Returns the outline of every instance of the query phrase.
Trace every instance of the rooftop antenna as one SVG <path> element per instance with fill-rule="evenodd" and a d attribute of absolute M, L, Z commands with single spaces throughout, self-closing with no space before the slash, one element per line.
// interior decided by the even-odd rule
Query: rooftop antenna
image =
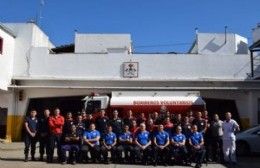
<path fill-rule="evenodd" d="M 227 26 L 223 27 L 225 28 L 225 40 L 224 44 L 228 43 L 227 42 Z"/>
<path fill-rule="evenodd" d="M 196 45 L 198 42 L 198 28 L 196 26 L 195 31 L 195 35 Z"/>
<path fill-rule="evenodd" d="M 39 9 L 37 13 L 36 22 L 36 23 L 40 28 L 41 22 L 42 17 L 43 19 L 42 15 L 43 9 L 45 2 L 44 0 L 40 0 L 40 5 Z"/>

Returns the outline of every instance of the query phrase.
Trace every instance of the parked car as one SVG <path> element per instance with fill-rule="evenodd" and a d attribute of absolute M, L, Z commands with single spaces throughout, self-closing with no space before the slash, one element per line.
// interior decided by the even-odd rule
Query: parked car
<path fill-rule="evenodd" d="M 241 132 L 236 135 L 236 143 L 237 147 L 236 149 L 237 155 L 244 156 L 245 156 L 251 153 L 260 153 L 260 125 L 258 125 L 249 128 Z"/>

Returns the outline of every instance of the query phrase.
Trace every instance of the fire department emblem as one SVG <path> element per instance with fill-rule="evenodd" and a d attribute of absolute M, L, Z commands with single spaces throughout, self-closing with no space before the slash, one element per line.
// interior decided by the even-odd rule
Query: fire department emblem
<path fill-rule="evenodd" d="M 133 78 L 137 78 L 138 76 L 138 62 L 125 62 L 124 65 L 123 77 Z"/>

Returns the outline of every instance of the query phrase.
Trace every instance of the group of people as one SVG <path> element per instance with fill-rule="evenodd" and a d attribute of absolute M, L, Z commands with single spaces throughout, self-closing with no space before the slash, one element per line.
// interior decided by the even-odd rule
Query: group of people
<path fill-rule="evenodd" d="M 100 115 L 93 120 L 92 115 L 83 111 L 74 118 L 71 112 L 67 112 L 65 118 L 60 115 L 60 109 L 56 108 L 51 116 L 49 110 L 45 109 L 43 118 L 38 119 L 36 110 L 31 110 L 30 115 L 26 117 L 25 122 L 25 161 L 28 161 L 29 148 L 31 145 L 31 160 L 35 160 L 36 141 L 40 141 L 40 160 L 43 161 L 45 151 L 47 156 L 47 162 L 52 164 L 55 145 L 57 148 L 58 161 L 63 164 L 81 162 L 86 163 L 91 160 L 94 163 L 110 163 L 110 161 L 115 163 L 138 163 L 140 162 L 145 165 L 151 163 L 155 166 L 159 163 L 166 165 L 170 164 L 172 160 L 176 163 L 187 163 L 192 161 L 196 163 L 195 168 L 201 167 L 203 159 L 208 159 L 208 146 L 212 145 L 212 157 L 213 161 L 220 157 L 226 162 L 236 163 L 235 150 L 235 132 L 239 130 L 239 126 L 235 120 L 231 119 L 231 113 L 227 111 L 225 121 L 220 121 L 218 114 L 214 114 L 213 121 L 209 120 L 207 111 L 202 112 L 198 112 L 194 115 L 190 110 L 185 117 L 179 114 L 174 115 L 167 112 L 163 114 L 155 112 L 147 119 L 144 113 L 140 113 L 138 118 L 134 117 L 130 109 L 124 119 L 120 118 L 117 110 L 114 110 L 110 119 L 105 114 L 105 110 L 101 110 Z M 109 151 L 111 154 L 110 160 L 108 156 Z M 67 157 L 66 153 L 69 153 Z"/>

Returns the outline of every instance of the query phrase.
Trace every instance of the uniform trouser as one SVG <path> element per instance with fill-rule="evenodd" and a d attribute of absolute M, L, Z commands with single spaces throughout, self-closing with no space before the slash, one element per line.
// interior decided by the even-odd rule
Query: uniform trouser
<path fill-rule="evenodd" d="M 120 160 L 122 160 L 122 151 L 123 153 L 124 151 L 125 159 L 129 159 L 129 161 L 131 157 L 131 159 L 135 159 L 134 158 L 133 146 L 131 145 L 119 145 L 117 148 L 117 158 Z M 129 154 L 130 152 L 130 156 Z"/>
<path fill-rule="evenodd" d="M 116 146 L 112 147 L 109 151 L 105 146 L 101 146 L 101 150 L 100 148 L 101 152 L 101 153 L 105 161 L 107 161 L 108 157 L 108 151 L 112 152 L 111 153 L 111 157 L 114 162 L 117 157 L 116 158 L 117 148 Z"/>
<path fill-rule="evenodd" d="M 138 159 L 144 161 L 142 162 L 147 162 L 148 160 L 148 156 L 151 156 L 152 151 L 152 147 L 150 146 L 146 147 L 143 151 L 139 146 L 135 146 L 134 149 L 134 151 Z M 143 152 L 143 156 L 142 158 L 142 154 Z"/>
<path fill-rule="evenodd" d="M 169 151 L 170 151 L 169 147 L 166 147 L 163 149 L 158 148 L 160 147 L 154 146 L 154 150 L 153 148 L 154 154 L 154 161 L 158 162 L 156 161 L 158 160 L 158 156 L 160 157 L 162 162 L 167 162 L 169 159 Z"/>
<path fill-rule="evenodd" d="M 231 139 L 223 139 L 223 147 L 224 161 L 226 161 L 227 162 L 231 160 L 232 162 L 236 162 L 237 161 L 236 158 L 236 146 L 235 139 L 229 138 Z"/>
<path fill-rule="evenodd" d="M 220 137 L 214 137 L 211 139 L 212 147 L 212 158 L 215 162 L 216 161 L 218 157 L 222 160 L 224 156 L 223 155 L 223 149 L 222 136 L 218 136 Z"/>
<path fill-rule="evenodd" d="M 45 150 L 48 157 L 50 153 L 49 150 L 50 143 L 49 136 L 43 137 L 40 136 L 39 139 L 40 146 L 39 147 L 39 151 L 41 158 L 44 154 L 45 152 Z"/>
<path fill-rule="evenodd" d="M 200 149 L 192 149 L 192 152 L 194 156 L 195 163 L 199 164 L 202 163 L 203 160 L 205 156 L 205 152 L 206 152 L 204 145 L 203 147 L 202 145 Z"/>
<path fill-rule="evenodd" d="M 70 152 L 72 161 L 75 161 L 76 159 L 77 154 L 79 150 L 79 145 L 73 144 L 69 145 L 71 144 L 66 144 L 68 145 L 62 145 L 61 150 L 61 158 L 62 162 L 67 161 L 66 151 L 69 151 Z"/>
<path fill-rule="evenodd" d="M 55 145 L 56 142 L 57 144 L 57 150 L 58 160 L 61 160 L 61 134 L 51 134 L 50 137 L 50 147 L 49 151 L 50 149 L 50 154 L 49 158 L 46 159 L 50 159 L 52 161 L 54 153 Z"/>
<path fill-rule="evenodd" d="M 85 154 L 83 155 L 87 157 L 87 153 L 90 152 L 91 156 L 91 158 L 94 162 L 97 158 L 97 160 L 100 160 L 101 156 L 100 155 L 100 146 L 98 145 L 93 146 L 95 147 L 90 147 L 89 145 L 85 144 L 83 144 L 82 149 L 82 153 Z M 84 157 L 83 159 L 85 159 Z"/>
<path fill-rule="evenodd" d="M 27 133 L 24 140 L 25 146 L 24 152 L 25 156 L 28 156 L 30 145 L 31 147 L 31 155 L 33 158 L 35 154 L 36 146 L 37 139 L 36 137 L 32 137 L 29 135 Z"/>
<path fill-rule="evenodd" d="M 187 146 L 175 146 L 172 148 L 172 152 L 175 157 L 175 159 L 180 160 L 180 159 L 183 160 L 187 160 L 188 151 L 186 147 Z"/>

